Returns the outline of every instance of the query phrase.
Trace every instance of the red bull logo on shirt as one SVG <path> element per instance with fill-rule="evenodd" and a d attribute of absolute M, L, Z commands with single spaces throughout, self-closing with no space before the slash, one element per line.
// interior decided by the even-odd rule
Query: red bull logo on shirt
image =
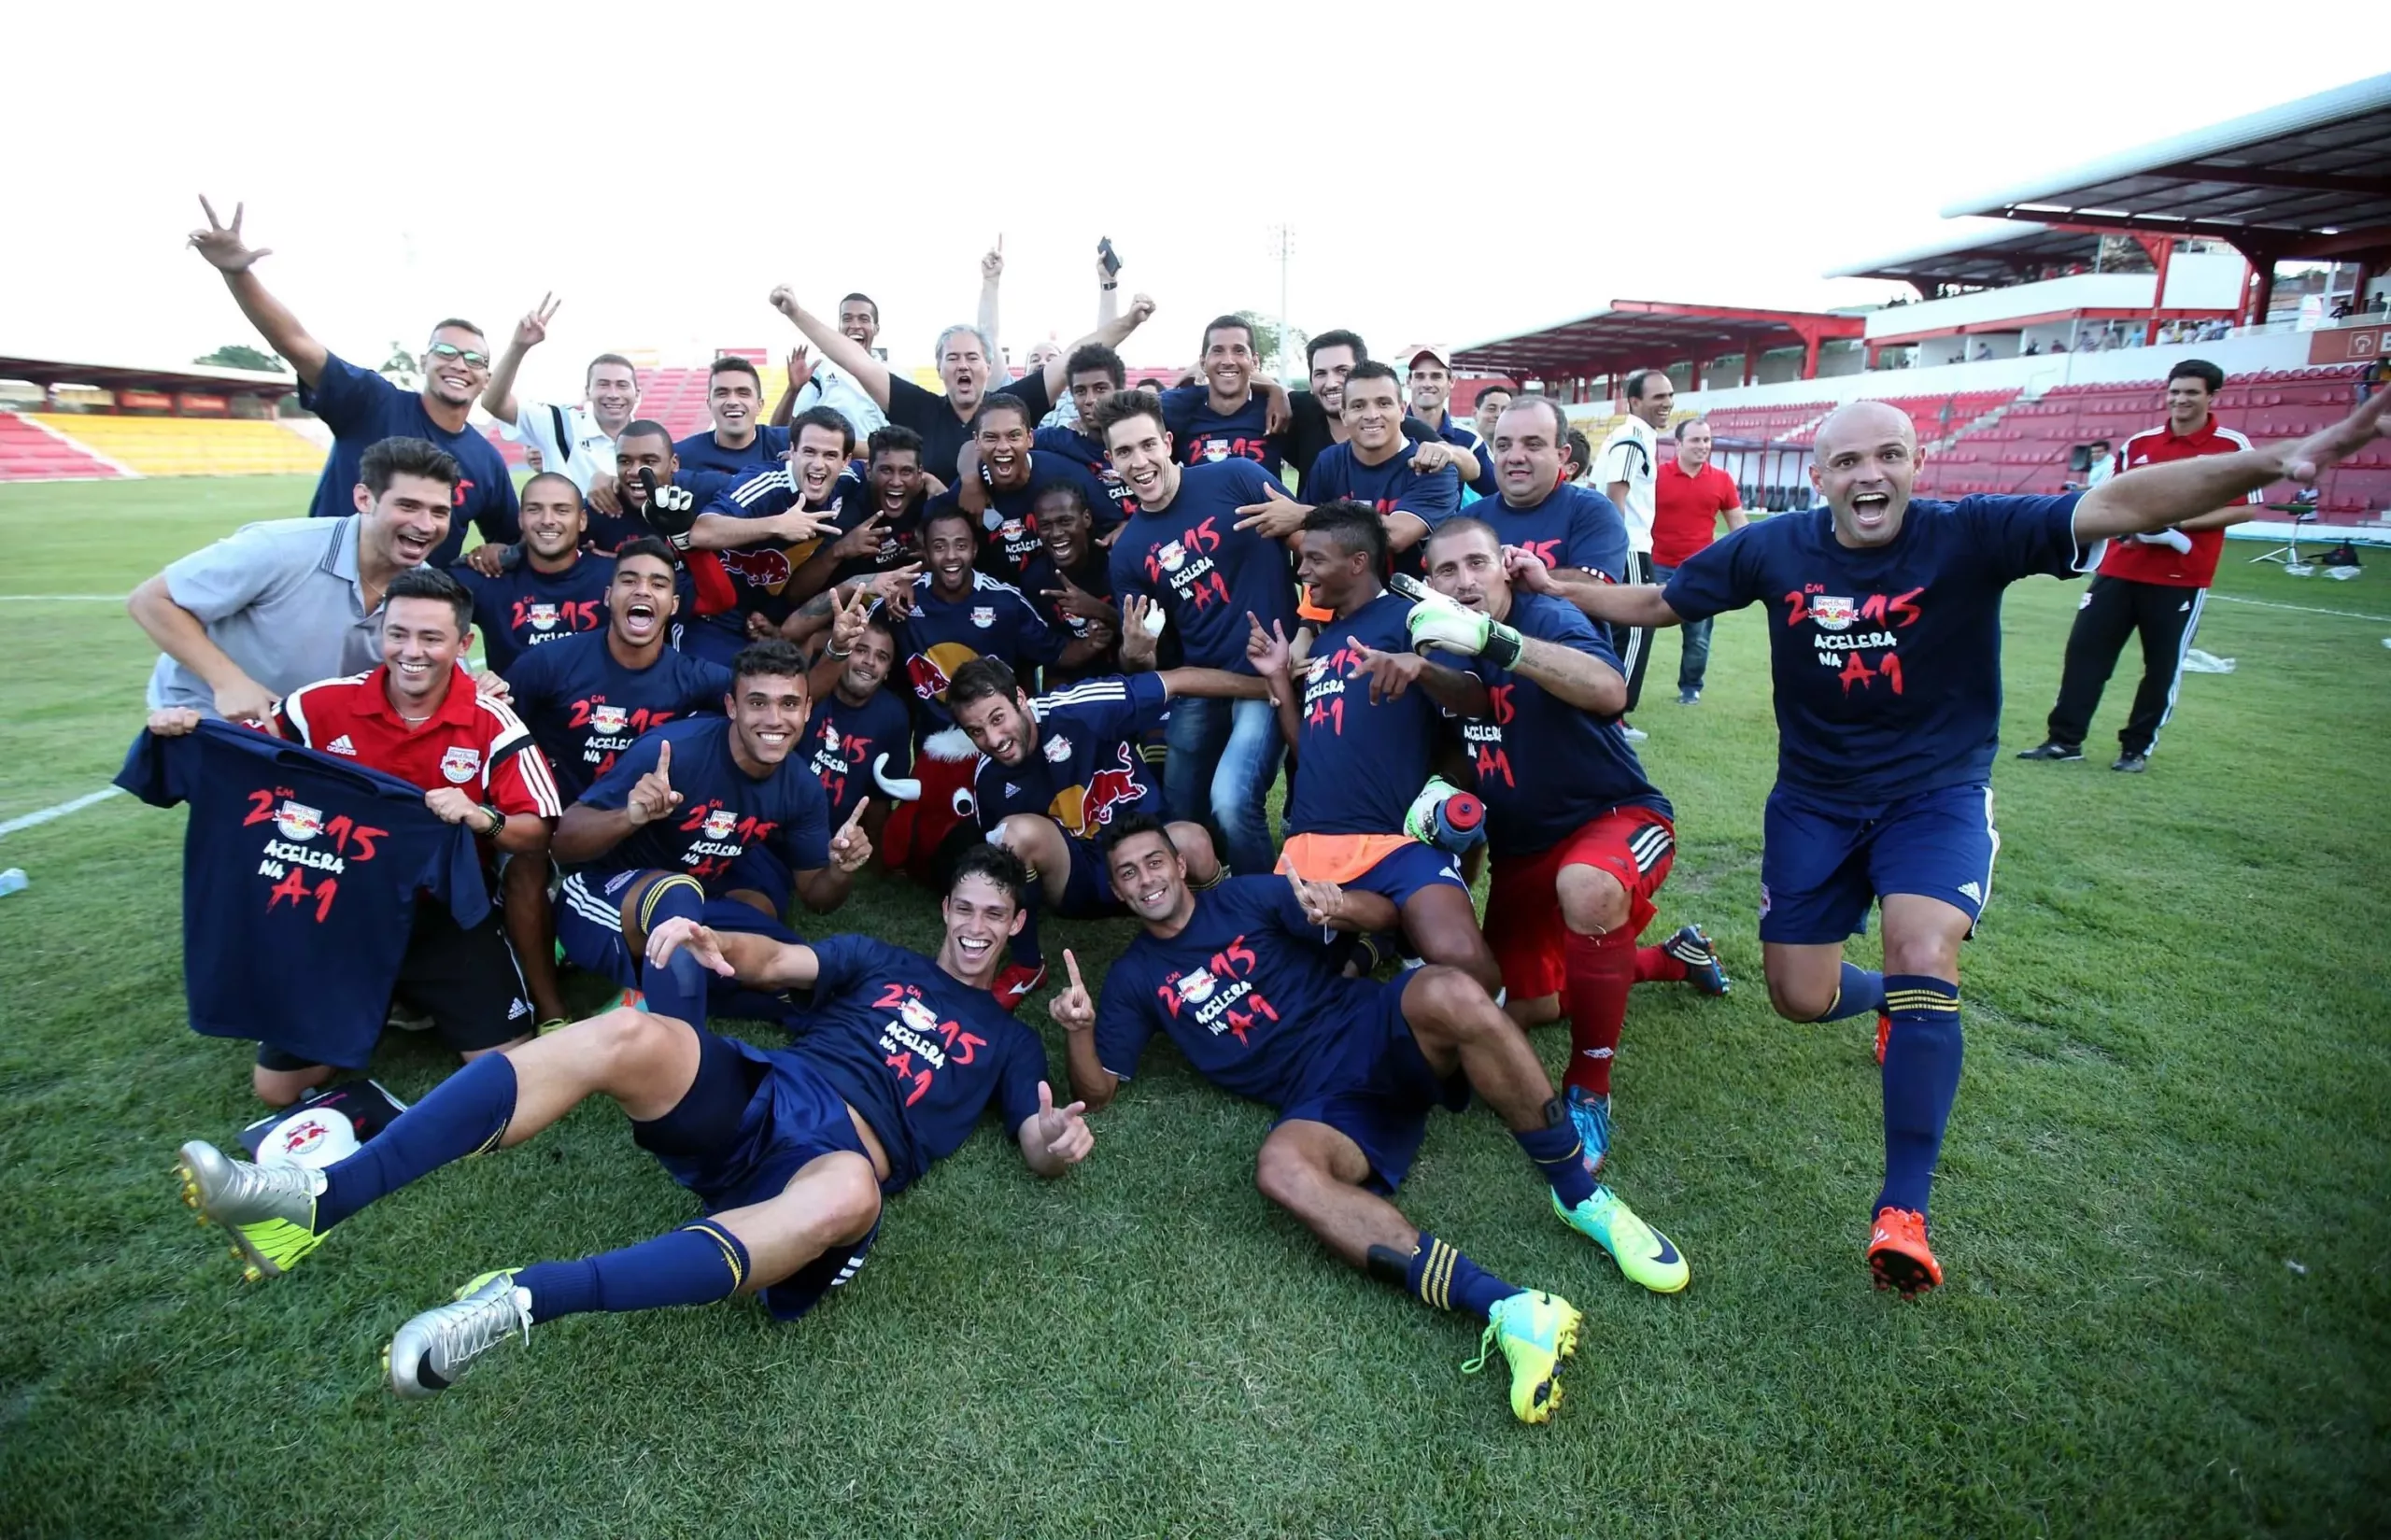
<path fill-rule="evenodd" d="M 290 800 L 283 800 L 274 814 L 275 823 L 286 839 L 296 841 L 311 840 L 322 830 L 321 811 Z"/>
<path fill-rule="evenodd" d="M 529 606 L 528 618 L 532 627 L 543 631 L 554 629 L 558 622 L 558 606 L 552 603 L 535 603 Z"/>
<path fill-rule="evenodd" d="M 328 918 L 348 863 L 372 861 L 388 829 L 358 824 L 345 812 L 326 817 L 321 810 L 298 802 L 290 788 L 254 789 L 248 794 L 249 810 L 242 821 L 244 827 L 272 824 L 275 836 L 265 839 L 255 876 L 274 881 L 266 903 L 269 912 L 286 901 L 301 911 L 312 907 L 314 920 L 320 925 Z M 309 882 L 309 872 L 321 873 L 318 881 Z"/>
<path fill-rule="evenodd" d="M 1280 1015 L 1245 975 L 1251 973 L 1257 960 L 1241 935 L 1202 967 L 1168 978 L 1157 990 L 1170 1015 L 1177 1018 L 1183 1009 L 1192 1013 L 1192 1020 L 1216 1036 L 1232 1036 L 1242 1045 L 1250 1046 L 1249 1034 L 1259 1022 L 1279 1022 Z"/>
<path fill-rule="evenodd" d="M 588 724 L 598 733 L 610 735 L 621 733 L 629 724 L 629 713 L 627 708 L 601 705 L 591 708 Z"/>
<path fill-rule="evenodd" d="M 1117 744 L 1114 763 L 1093 772 L 1085 785 L 1070 785 L 1054 794 L 1046 811 L 1068 834 L 1086 839 L 1109 825 L 1118 808 L 1138 806 L 1151 795 L 1151 788 L 1139 775 L 1140 761 L 1127 743 Z"/>
<path fill-rule="evenodd" d="M 923 652 L 913 655 L 906 661 L 907 675 L 916 696 L 923 700 L 943 702 L 954 671 L 979 656 L 972 648 L 957 643 L 938 643 Z"/>
<path fill-rule="evenodd" d="M 1861 600 L 1824 593 L 1823 585 L 1811 584 L 1783 596 L 1789 627 L 1816 621 L 1812 641 L 1820 665 L 1840 670 L 1839 677 L 1846 696 L 1855 688 L 1870 688 L 1881 678 L 1896 697 L 1906 692 L 1903 664 L 1896 651 L 1899 631 L 1920 619 L 1922 586 L 1898 595 L 1871 594 Z M 1860 624 L 1875 628 L 1862 631 L 1852 629 Z"/>
<path fill-rule="evenodd" d="M 737 811 L 729 809 L 717 809 L 708 812 L 703 823 L 702 831 L 706 839 L 716 841 L 728 840 L 734 831 L 737 822 Z"/>
<path fill-rule="evenodd" d="M 784 549 L 769 548 L 742 550 L 723 550 L 717 553 L 724 568 L 751 586 L 777 592 L 794 573 L 788 554 Z"/>

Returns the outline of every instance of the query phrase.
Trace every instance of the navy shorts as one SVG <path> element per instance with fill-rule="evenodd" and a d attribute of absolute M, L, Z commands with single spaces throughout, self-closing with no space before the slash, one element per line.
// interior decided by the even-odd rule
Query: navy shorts
<path fill-rule="evenodd" d="M 644 957 L 629 949 L 622 932 L 621 905 L 626 893 L 652 870 L 642 869 L 610 874 L 581 872 L 567 878 L 560 888 L 556 912 L 557 937 L 573 967 L 613 980 L 626 989 L 640 988 Z M 700 909 L 701 923 L 718 930 L 766 935 L 791 943 L 800 940 L 794 931 L 742 900 L 709 897 Z M 732 981 L 715 980 L 717 985 L 729 985 Z"/>
<path fill-rule="evenodd" d="M 1467 894 L 1467 886 L 1461 875 L 1459 858 L 1433 846 L 1413 840 L 1384 856 L 1359 877 L 1342 885 L 1382 896 L 1401 909 L 1416 893 L 1434 885 L 1449 885 Z"/>
<path fill-rule="evenodd" d="M 1759 929 L 1762 941 L 1788 944 L 1833 944 L 1864 932 L 1871 902 L 1892 894 L 1933 897 L 1966 912 L 1973 926 L 1988 898 L 1999 839 L 1992 820 L 1992 792 L 1983 784 L 1940 788 L 1887 804 L 1838 809 L 1782 786 L 1773 791 L 1766 805 Z"/>
<path fill-rule="evenodd" d="M 1458 1069 L 1449 1078 L 1438 1076 L 1422 1053 L 1401 1011 L 1408 977 L 1354 992 L 1341 1029 L 1335 1036 L 1336 1050 L 1322 1053 L 1304 1081 L 1280 1105 L 1276 1124 L 1303 1120 L 1326 1124 L 1352 1139 L 1370 1165 L 1370 1190 L 1391 1194 L 1408 1175 L 1424 1136 L 1428 1113 L 1438 1106 L 1458 1112 L 1469 1104 L 1470 1085 Z"/>
<path fill-rule="evenodd" d="M 803 1166 L 827 1154 L 847 1152 L 870 1159 L 840 1093 L 794 1053 L 764 1050 L 732 1038 L 711 1038 L 709 1051 L 730 1050 L 743 1058 L 755 1086 L 737 1126 L 718 1146 L 697 1155 L 656 1156 L 676 1180 L 701 1200 L 708 1214 L 749 1207 L 778 1197 Z M 789 1277 L 761 1290 L 759 1296 L 777 1320 L 793 1320 L 810 1310 L 828 1292 L 847 1282 L 862 1265 L 877 1236 L 877 1222 L 870 1234 L 849 1246 L 835 1246 Z"/>
<path fill-rule="evenodd" d="M 1055 915 L 1070 919 L 1115 918 L 1128 913 L 1111 888 L 1101 845 L 1096 841 L 1066 834 L 1062 837 L 1069 855 L 1069 869 L 1057 894 L 1050 883 L 1046 892 Z"/>

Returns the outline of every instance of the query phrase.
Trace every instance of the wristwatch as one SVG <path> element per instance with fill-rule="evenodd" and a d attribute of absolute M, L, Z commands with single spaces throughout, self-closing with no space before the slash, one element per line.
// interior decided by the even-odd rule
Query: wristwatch
<path fill-rule="evenodd" d="M 493 838 L 503 831 L 507 820 L 506 814 L 493 805 L 485 803 L 480 806 L 480 811 L 490 817 L 492 821 L 484 833 Z"/>

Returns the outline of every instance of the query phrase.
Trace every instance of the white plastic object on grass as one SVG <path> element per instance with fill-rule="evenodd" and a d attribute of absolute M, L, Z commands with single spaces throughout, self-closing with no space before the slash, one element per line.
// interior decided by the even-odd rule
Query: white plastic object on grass
<path fill-rule="evenodd" d="M 21 869 L 12 868 L 0 872 L 0 897 L 21 891 L 29 885 L 29 878 Z"/>

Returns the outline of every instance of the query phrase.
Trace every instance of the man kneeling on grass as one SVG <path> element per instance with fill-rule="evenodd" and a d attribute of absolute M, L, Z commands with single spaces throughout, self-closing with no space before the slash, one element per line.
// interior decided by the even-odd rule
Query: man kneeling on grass
<path fill-rule="evenodd" d="M 810 946 L 713 930 L 680 915 L 649 933 L 648 1010 L 619 1009 L 465 1066 L 354 1154 L 321 1170 L 235 1162 L 202 1140 L 182 1145 L 178 1164 L 185 1201 L 233 1234 L 238 1250 L 261 1275 L 279 1276 L 318 1246 L 334 1225 L 375 1200 L 449 1162 L 525 1141 L 593 1095 L 610 1095 L 632 1121 L 632 1137 L 705 1205 L 705 1215 L 638 1245 L 596 1256 L 487 1272 L 400 1328 L 384 1354 L 389 1388 L 404 1398 L 425 1399 L 451 1386 L 482 1352 L 552 1318 L 595 1310 L 625 1312 L 758 1293 L 778 1319 L 797 1319 L 863 1265 L 884 1203 L 963 1144 L 993 1100 L 1033 1171 L 1056 1178 L 1093 1150 L 1082 1105 L 1054 1106 L 1040 1041 L 986 993 L 1021 916 L 1027 874 L 1011 853 L 982 845 L 961 856 L 941 907 L 946 935 L 935 960 L 863 937 L 838 936 Z M 707 969 L 759 989 L 812 988 L 814 1001 L 790 1047 L 771 1051 L 711 1034 L 704 1025 Z"/>
<path fill-rule="evenodd" d="M 1511 1364 L 1511 1409 L 1522 1421 L 1544 1422 L 1560 1400 L 1559 1363 L 1574 1351 L 1580 1313 L 1558 1295 L 1520 1288 L 1486 1273 L 1450 1245 L 1417 1228 L 1388 1200 L 1416 1157 L 1432 1107 L 1464 1108 L 1474 1089 L 1491 1104 L 1550 1189 L 1553 1209 L 1570 1227 L 1602 1241 L 1617 1222 L 1617 1200 L 1596 1184 L 1577 1134 L 1521 1030 L 1464 971 L 1431 964 L 1388 983 L 1345 978 L 1321 943 L 1321 926 L 1380 931 L 1394 926 L 1394 904 L 1380 896 L 1275 875 L 1232 878 L 1198 895 L 1166 827 L 1134 814 L 1115 822 L 1103 848 L 1112 890 L 1145 926 L 1111 969 L 1099 1010 L 1067 951 L 1071 984 L 1049 1008 L 1066 1032 L 1073 1094 L 1093 1109 L 1108 1105 L 1154 1034 L 1167 1034 L 1198 1072 L 1224 1090 L 1270 1104 L 1280 1115 L 1257 1154 L 1256 1185 L 1316 1233 L 1338 1257 L 1441 1308 L 1464 1308 L 1487 1321 L 1474 1372 L 1497 1349 Z M 1683 1289 L 1688 1274 L 1672 1246 L 1636 1223 L 1664 1248 L 1673 1277 L 1646 1283 L 1662 1293 Z"/>

